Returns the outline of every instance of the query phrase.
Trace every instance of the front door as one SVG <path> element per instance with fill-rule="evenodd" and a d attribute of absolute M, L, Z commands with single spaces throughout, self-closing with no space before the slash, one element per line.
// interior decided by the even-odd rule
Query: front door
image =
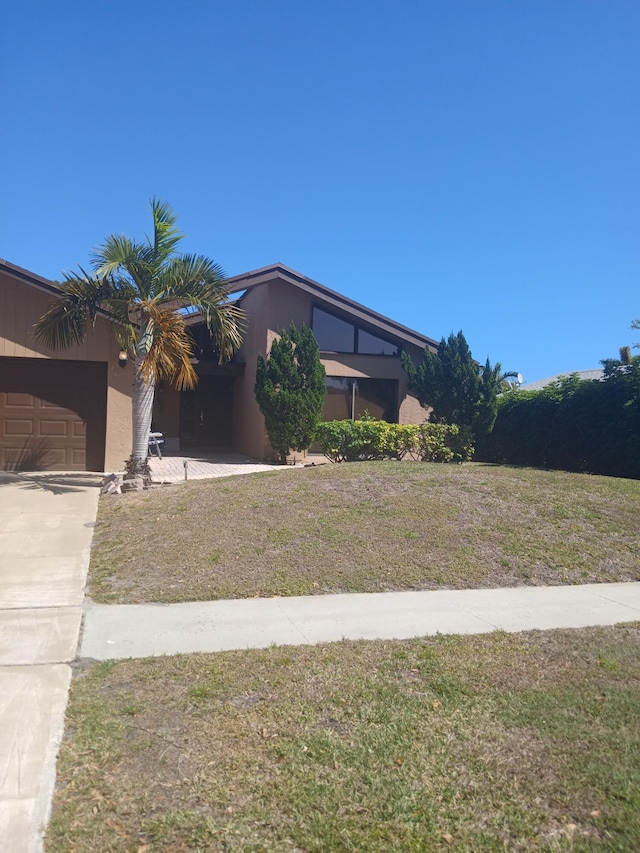
<path fill-rule="evenodd" d="M 223 376 L 201 376 L 195 390 L 181 392 L 180 430 L 181 446 L 229 449 L 232 445 L 233 387 L 233 377 Z"/>

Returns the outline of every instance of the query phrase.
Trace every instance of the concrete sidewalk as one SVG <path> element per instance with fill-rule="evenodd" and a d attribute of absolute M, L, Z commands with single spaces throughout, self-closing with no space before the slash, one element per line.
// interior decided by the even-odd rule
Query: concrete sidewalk
<path fill-rule="evenodd" d="M 271 598 L 160 605 L 97 605 L 87 601 L 80 656 L 99 660 L 250 648 L 261 648 L 276 644 L 288 645 L 309 644 L 347 639 L 399 639 L 443 633 L 465 634 L 490 632 L 497 629 L 513 632 L 528 630 L 605 625 L 640 620 L 640 582 L 560 587 L 523 587 L 504 589 L 452 590 Z"/>
<path fill-rule="evenodd" d="M 0 850 L 4 853 L 39 853 L 50 812 L 57 753 L 62 738 L 71 672 L 70 662 L 76 657 L 79 629 L 84 606 L 85 622 L 80 655 L 100 659 L 263 647 L 276 644 L 309 644 L 349 638 L 403 638 L 440 633 L 481 633 L 500 628 L 510 631 L 613 624 L 640 619 L 640 583 L 560 587 L 338 595 L 222 601 L 168 605 L 97 605 L 83 598 L 101 475 L 0 474 Z"/>
<path fill-rule="evenodd" d="M 38 853 L 42 848 L 42 832 L 48 821 L 55 778 L 55 762 L 62 737 L 71 673 L 70 663 L 76 655 L 86 578 L 101 475 L 19 474 L 0 473 L 0 849 L 5 853 Z"/>

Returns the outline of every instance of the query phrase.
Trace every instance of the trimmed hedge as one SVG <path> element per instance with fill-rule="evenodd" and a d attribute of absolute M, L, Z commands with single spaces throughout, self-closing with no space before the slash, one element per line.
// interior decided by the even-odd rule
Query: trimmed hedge
<path fill-rule="evenodd" d="M 601 381 L 584 381 L 572 375 L 540 391 L 518 391 L 507 394 L 500 400 L 497 418 L 492 433 L 480 449 L 477 458 L 485 461 L 640 479 L 640 359 L 635 358 L 631 365 L 620 368 Z"/>
<path fill-rule="evenodd" d="M 440 462 L 464 462 L 472 458 L 474 449 L 468 437 L 462 433 L 457 425 L 427 423 L 420 425 L 400 425 L 372 419 L 330 421 L 321 423 L 317 427 L 315 438 L 325 456 L 332 462 L 346 462 L 391 459 L 401 460 L 406 456 L 423 461 Z"/>

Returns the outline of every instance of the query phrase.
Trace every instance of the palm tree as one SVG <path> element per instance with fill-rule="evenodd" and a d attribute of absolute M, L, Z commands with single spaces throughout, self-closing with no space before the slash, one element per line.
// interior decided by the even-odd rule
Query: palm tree
<path fill-rule="evenodd" d="M 65 274 L 60 295 L 53 299 L 49 308 L 34 327 L 35 338 L 53 350 L 60 350 L 82 342 L 100 311 L 108 311 L 122 349 L 135 359 L 132 407 L 133 441 L 128 471 L 139 473 L 145 471 L 155 385 L 160 379 L 172 381 L 179 390 L 193 388 L 198 380 L 192 364 L 193 342 L 187 330 L 184 316 L 196 310 L 205 322 L 219 355 L 219 363 L 227 361 L 241 344 L 244 313 L 227 299 L 222 268 L 204 255 L 176 254 L 176 248 L 183 237 L 176 226 L 177 218 L 168 204 L 154 198 L 151 202 L 153 221 L 153 238 L 140 243 L 119 235 L 110 235 L 91 255 L 93 275 L 79 267 L 79 274 Z"/>

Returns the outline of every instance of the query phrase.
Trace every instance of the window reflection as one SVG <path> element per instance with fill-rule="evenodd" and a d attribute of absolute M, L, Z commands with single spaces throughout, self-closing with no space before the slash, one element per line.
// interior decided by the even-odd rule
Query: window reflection
<path fill-rule="evenodd" d="M 359 419 L 367 412 L 374 418 L 397 423 L 398 401 L 398 384 L 397 380 L 336 377 L 326 377 L 327 394 L 325 398 L 323 420 Z"/>
<path fill-rule="evenodd" d="M 314 306 L 312 318 L 312 328 L 320 350 L 326 352 L 357 353 L 374 355 L 395 356 L 399 355 L 400 349 L 398 344 L 367 331 L 343 319 Z"/>
<path fill-rule="evenodd" d="M 314 307 L 312 320 L 313 332 L 321 351 L 327 351 L 353 353 L 355 349 L 355 326 L 335 316 Z"/>
<path fill-rule="evenodd" d="M 372 334 L 362 329 L 358 329 L 358 333 L 357 352 L 365 354 L 396 356 L 399 352 L 399 347 L 395 344 Z"/>

